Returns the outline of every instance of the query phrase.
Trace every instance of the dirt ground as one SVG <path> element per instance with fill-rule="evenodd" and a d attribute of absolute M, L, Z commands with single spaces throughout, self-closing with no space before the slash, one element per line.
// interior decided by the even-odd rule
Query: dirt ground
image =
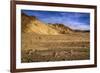
<path fill-rule="evenodd" d="M 23 33 L 21 37 L 22 38 L 21 41 L 22 41 L 21 44 L 22 42 L 21 47 L 21 62 L 40 62 L 53 61 L 57 61 L 72 60 L 85 60 L 90 58 L 90 43 L 89 32 L 82 33 L 80 32 L 78 33 L 69 34 L 53 35 L 38 35 L 30 33 Z"/>

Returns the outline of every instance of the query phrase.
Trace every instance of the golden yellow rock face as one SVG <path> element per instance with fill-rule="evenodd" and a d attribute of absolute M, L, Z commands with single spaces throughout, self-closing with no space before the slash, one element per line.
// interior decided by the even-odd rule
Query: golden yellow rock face
<path fill-rule="evenodd" d="M 58 31 L 54 29 L 49 26 L 46 26 L 48 25 L 40 21 L 35 17 L 28 16 L 24 14 L 22 14 L 22 31 L 25 32 L 32 32 L 38 34 L 42 34 L 55 35 L 60 33 Z"/>

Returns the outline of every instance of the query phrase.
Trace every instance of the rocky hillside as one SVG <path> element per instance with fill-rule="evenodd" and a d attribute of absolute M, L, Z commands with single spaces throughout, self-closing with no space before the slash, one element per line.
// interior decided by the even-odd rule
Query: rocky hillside
<path fill-rule="evenodd" d="M 84 31 L 77 30 L 73 30 L 70 28 L 62 24 L 56 24 L 58 23 L 54 24 L 49 23 L 47 24 L 41 21 L 37 18 L 34 16 L 29 16 L 23 13 L 21 15 L 21 19 L 22 23 L 21 21 L 22 27 L 21 25 L 22 31 L 22 32 L 26 33 L 30 33 L 31 32 L 35 34 L 43 34 L 52 35 L 65 34 L 78 32 L 82 32 Z"/>
<path fill-rule="evenodd" d="M 60 33 L 56 30 L 48 26 L 44 23 L 39 20 L 34 16 L 29 16 L 23 13 L 22 12 L 21 19 L 22 23 L 21 21 L 22 26 L 21 29 L 22 27 L 22 32 L 29 32 L 27 33 L 34 32 L 36 34 L 42 34 L 55 35 L 59 34 Z"/>
<path fill-rule="evenodd" d="M 60 34 L 65 34 L 74 32 L 73 31 L 73 30 L 66 26 L 62 24 L 49 24 L 48 26 L 52 27 L 52 28 L 57 30 Z"/>

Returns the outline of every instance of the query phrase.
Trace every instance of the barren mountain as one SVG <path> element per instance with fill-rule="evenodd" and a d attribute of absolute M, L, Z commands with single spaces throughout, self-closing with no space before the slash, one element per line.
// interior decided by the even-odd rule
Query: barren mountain
<path fill-rule="evenodd" d="M 48 24 L 48 26 L 52 27 L 52 28 L 57 30 L 60 34 L 64 34 L 71 33 L 74 31 L 72 29 L 62 24 L 59 24 L 55 23 L 57 24 Z"/>
<path fill-rule="evenodd" d="M 51 35 L 64 34 L 70 33 L 81 32 L 90 32 L 88 31 L 74 30 L 62 24 L 57 24 L 59 23 L 53 24 L 49 23 L 47 24 L 41 21 L 37 18 L 34 16 L 29 16 L 23 13 L 22 14 L 21 16 L 23 17 L 21 17 L 22 21 L 22 25 L 21 29 L 22 27 L 22 32 L 29 32 L 27 33 L 32 32 L 35 34 L 44 34 Z"/>
<path fill-rule="evenodd" d="M 44 23 L 39 20 L 34 16 L 29 16 L 23 13 L 22 14 L 22 18 L 21 16 L 22 21 L 21 25 L 22 23 L 22 32 L 33 32 L 37 34 L 42 34 L 55 35 L 59 34 L 60 33 L 56 30 L 48 26 Z"/>

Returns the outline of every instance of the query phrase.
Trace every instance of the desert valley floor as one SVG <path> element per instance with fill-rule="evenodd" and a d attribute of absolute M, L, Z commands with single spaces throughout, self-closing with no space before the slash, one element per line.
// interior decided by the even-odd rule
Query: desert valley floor
<path fill-rule="evenodd" d="M 89 38 L 89 34 L 88 32 L 80 33 L 82 32 L 78 32 L 76 33 L 67 34 L 55 35 L 38 35 L 30 33 L 23 33 L 22 36 L 22 42 L 21 61 L 24 62 L 40 62 L 53 61 L 57 61 L 72 60 L 85 60 L 89 59 L 90 55 L 90 49 L 89 45 L 90 47 L 89 43 L 90 45 Z"/>

